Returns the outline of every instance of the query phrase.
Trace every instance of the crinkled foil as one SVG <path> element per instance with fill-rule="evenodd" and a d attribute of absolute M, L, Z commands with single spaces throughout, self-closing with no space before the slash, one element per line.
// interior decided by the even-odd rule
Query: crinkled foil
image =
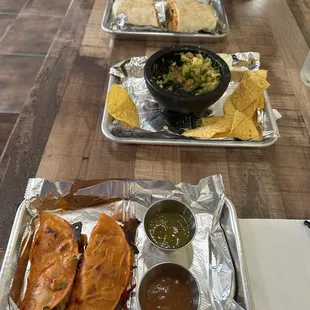
<path fill-rule="evenodd" d="M 224 233 L 221 224 L 225 226 L 221 220 L 226 201 L 226 197 L 221 176 L 217 175 L 202 179 L 196 186 L 186 183 L 174 185 L 168 181 L 123 179 L 67 182 L 54 182 L 42 179 L 30 179 L 27 188 L 24 201 L 19 211 L 25 213 L 19 218 L 26 223 L 17 230 L 12 232 L 13 236 L 23 235 L 16 268 L 15 262 L 5 261 L 1 281 L 5 280 L 9 272 L 15 273 L 12 283 L 9 297 L 9 286 L 0 291 L 0 303 L 1 309 L 16 309 L 15 302 L 23 295 L 30 266 L 28 260 L 29 249 L 37 226 L 37 214 L 44 211 L 55 212 L 70 223 L 82 222 L 82 233 L 89 237 L 92 230 L 98 219 L 100 213 L 104 212 L 118 219 L 120 224 L 130 218 L 135 217 L 142 222 L 144 214 L 149 206 L 155 201 L 166 198 L 171 198 L 182 201 L 190 207 L 196 216 L 197 224 L 197 232 L 191 245 L 179 251 L 167 253 L 159 250 L 150 244 L 146 237 L 143 225 L 139 225 L 136 235 L 136 245 L 140 253 L 135 256 L 135 266 L 133 281 L 138 286 L 142 277 L 148 269 L 160 262 L 174 262 L 182 265 L 190 270 L 199 282 L 201 299 L 200 310 L 225 309 L 240 310 L 244 309 L 244 292 L 241 286 L 236 290 L 236 284 L 244 275 L 239 274 L 241 267 L 237 264 L 236 272 L 231 255 L 235 255 L 236 249 L 229 249 L 228 243 L 234 229 L 229 229 Z M 128 301 L 128 308 L 134 310 L 138 309 L 135 290 Z M 235 263 L 243 258 L 240 252 L 234 259 Z M 11 251 L 14 244 L 10 243 L 7 250 Z M 18 251 L 16 243 L 16 256 Z"/>
<path fill-rule="evenodd" d="M 158 138 L 179 139 L 194 139 L 181 136 L 184 130 L 195 128 L 199 120 L 192 114 L 186 114 L 164 110 L 148 91 L 144 78 L 144 67 L 147 57 L 134 57 L 124 61 L 114 66 L 110 70 L 110 74 L 118 78 L 120 83 L 127 91 L 136 105 L 140 121 L 140 128 L 126 129 L 116 120 L 108 127 L 113 135 L 120 137 Z M 234 90 L 238 85 L 244 71 L 249 70 L 254 71 L 259 69 L 260 65 L 260 54 L 253 52 L 242 52 L 244 53 L 224 54 L 219 54 L 227 63 L 231 70 L 231 81 L 227 89 L 221 98 L 207 110 L 205 116 L 218 116 L 223 115 L 223 106 L 226 99 Z M 278 137 L 279 133 L 273 129 L 270 119 L 264 109 L 258 109 L 258 123 L 264 126 L 263 139 L 274 137 Z M 225 140 L 235 140 L 234 138 L 225 138 Z M 209 140 L 224 140 L 219 138 Z"/>
<path fill-rule="evenodd" d="M 167 0 L 155 0 L 155 8 L 157 12 L 158 19 L 160 26 L 158 27 L 146 26 L 142 26 L 134 25 L 127 23 L 127 16 L 124 14 L 120 14 L 116 16 L 113 16 L 113 12 L 111 12 L 110 17 L 107 27 L 111 30 L 122 31 L 143 31 L 166 32 L 174 32 L 164 28 L 166 21 L 166 15 L 165 15 Z M 221 18 L 223 13 L 217 11 L 222 7 L 221 0 L 193 0 L 198 1 L 202 3 L 209 4 L 214 8 L 215 14 L 218 18 L 218 22 L 213 33 L 211 34 L 218 35 L 228 32 L 228 26 Z M 202 29 L 199 32 L 200 33 L 210 33 L 209 31 Z M 194 33 L 199 33 L 197 32 L 193 32 Z"/>

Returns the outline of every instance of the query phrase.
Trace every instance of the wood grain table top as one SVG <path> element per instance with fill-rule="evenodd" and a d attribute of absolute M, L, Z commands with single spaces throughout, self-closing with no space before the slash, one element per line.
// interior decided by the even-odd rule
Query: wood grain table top
<path fill-rule="evenodd" d="M 168 179 L 176 183 L 182 181 L 196 183 L 203 177 L 214 174 L 222 174 L 228 197 L 233 201 L 240 218 L 310 218 L 310 90 L 300 81 L 299 73 L 309 49 L 310 39 L 310 0 L 263 0 L 257 1 L 223 0 L 230 24 L 230 33 L 226 39 L 216 43 L 198 43 L 204 47 L 216 52 L 229 53 L 241 51 L 255 51 L 261 53 L 261 67 L 268 70 L 271 85 L 268 91 L 272 107 L 278 110 L 283 116 L 278 122 L 281 136 L 274 146 L 257 149 L 198 147 L 180 147 L 137 145 L 122 145 L 111 142 L 104 137 L 100 129 L 107 87 L 109 67 L 117 62 L 132 56 L 149 55 L 161 48 L 177 42 L 114 40 L 99 27 L 107 0 L 74 0 L 62 23 L 40 73 L 20 115 L 0 163 L 0 195 L 1 199 L 0 248 L 5 248 L 16 209 L 23 198 L 28 178 L 37 176 L 42 178 L 63 180 L 109 178 L 141 178 Z"/>

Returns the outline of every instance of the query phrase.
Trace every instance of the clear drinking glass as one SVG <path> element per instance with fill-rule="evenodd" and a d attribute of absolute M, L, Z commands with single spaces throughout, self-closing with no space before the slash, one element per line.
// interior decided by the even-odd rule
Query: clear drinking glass
<path fill-rule="evenodd" d="M 300 75 L 301 79 L 306 85 L 310 87 L 310 51 L 309 51 L 306 59 L 301 71 Z"/>

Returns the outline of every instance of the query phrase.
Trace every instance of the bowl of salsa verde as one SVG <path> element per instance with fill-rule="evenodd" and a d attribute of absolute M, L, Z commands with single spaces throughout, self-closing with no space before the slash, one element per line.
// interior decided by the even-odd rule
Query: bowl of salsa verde
<path fill-rule="evenodd" d="M 171 199 L 165 199 L 153 203 L 148 209 L 144 217 L 143 226 L 144 224 L 144 229 L 149 240 L 152 244 L 162 250 L 173 251 L 183 248 L 190 244 L 194 237 L 196 232 L 196 221 L 193 212 L 183 203 L 179 201 Z"/>
<path fill-rule="evenodd" d="M 153 267 L 146 273 L 142 279 L 138 289 L 138 302 L 141 310 L 167 309 L 172 310 L 198 310 L 200 303 L 200 296 L 198 283 L 192 274 L 186 269 L 178 264 L 170 263 L 162 263 Z"/>

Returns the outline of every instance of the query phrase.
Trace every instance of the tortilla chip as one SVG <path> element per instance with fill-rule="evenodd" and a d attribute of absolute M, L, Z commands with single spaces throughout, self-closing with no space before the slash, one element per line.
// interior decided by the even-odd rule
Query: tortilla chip
<path fill-rule="evenodd" d="M 249 71 L 244 72 L 242 80 L 231 96 L 226 98 L 223 109 L 224 111 L 224 116 L 211 117 L 202 119 L 203 126 L 195 129 L 189 130 L 183 133 L 184 136 L 199 138 L 216 138 L 233 137 L 245 140 L 262 140 L 262 128 L 258 127 L 258 121 L 257 108 L 264 108 L 264 91 L 270 84 L 266 81 L 267 73 L 266 69 L 253 72 Z"/>
<path fill-rule="evenodd" d="M 243 122 L 246 117 L 245 115 L 237 110 L 236 110 L 233 116 L 232 121 L 232 125 L 231 127 L 229 136 L 233 136 L 230 134 Z"/>
<path fill-rule="evenodd" d="M 263 109 L 265 106 L 265 100 L 264 95 L 262 95 L 257 99 L 258 101 L 257 108 L 259 108 Z M 267 75 L 268 71 L 266 70 L 259 70 L 255 72 L 255 73 L 265 79 L 267 79 Z"/>
<path fill-rule="evenodd" d="M 253 122 L 256 127 L 258 126 L 258 114 L 257 110 L 256 110 L 252 118 Z"/>
<path fill-rule="evenodd" d="M 73 283 L 76 273 L 77 263 L 77 259 L 79 252 L 77 243 L 74 239 L 73 233 L 73 229 L 70 224 L 59 216 L 49 213 L 42 213 L 39 215 L 40 225 L 32 244 L 29 256 L 31 264 L 30 272 L 28 277 L 27 288 L 24 298 L 19 305 L 19 309 L 23 310 L 36 309 L 56 309 L 67 297 L 72 288 Z"/>
<path fill-rule="evenodd" d="M 107 96 L 107 109 L 110 115 L 116 119 L 124 122 L 133 127 L 139 127 L 140 123 L 139 122 L 139 116 L 136 107 L 134 103 L 125 89 L 120 86 L 116 84 L 113 84 L 110 89 Z"/>
<path fill-rule="evenodd" d="M 267 75 L 268 71 L 266 70 L 260 70 L 252 72 L 257 75 L 266 80 L 267 79 Z M 258 99 L 255 100 L 259 101 L 257 103 L 257 108 L 264 108 L 265 106 L 265 101 L 263 93 Z"/>
<path fill-rule="evenodd" d="M 257 129 L 260 134 L 262 135 L 262 134 L 264 130 L 264 126 L 260 124 L 258 126 L 257 124 Z"/>
<path fill-rule="evenodd" d="M 229 136 L 230 136 L 244 140 L 252 139 L 253 140 L 260 140 L 260 135 L 253 121 L 245 116 L 244 114 L 238 111 L 237 110 L 234 116 L 233 124 Z"/>
<path fill-rule="evenodd" d="M 231 96 L 232 101 L 236 109 L 240 111 L 244 111 L 251 103 L 263 94 L 264 90 L 268 88 L 270 84 L 262 77 L 258 74 L 256 74 L 250 71 L 246 71 L 240 83 Z"/>
<path fill-rule="evenodd" d="M 264 126 L 260 124 L 257 126 L 258 133 L 259 131 L 260 140 L 264 139 L 263 138 L 263 136 Z"/>
<path fill-rule="evenodd" d="M 259 98 L 255 100 L 254 100 L 252 104 L 249 105 L 246 109 L 241 112 L 250 119 L 252 119 L 253 116 L 257 110 L 257 106 L 259 102 Z"/>
<path fill-rule="evenodd" d="M 187 137 L 200 138 L 211 138 L 217 133 L 217 129 L 211 126 L 203 126 L 205 127 L 200 127 L 193 129 L 185 131 L 182 135 Z"/>
<path fill-rule="evenodd" d="M 124 232 L 120 225 L 111 217 L 103 213 L 101 213 L 98 222 L 92 231 L 88 245 L 85 251 L 84 257 L 75 282 L 73 288 L 68 310 L 102 309 L 107 310 L 114 310 L 118 303 L 122 294 L 127 287 L 130 281 L 133 258 L 130 247 L 126 240 Z"/>
<path fill-rule="evenodd" d="M 257 108 L 261 108 L 261 109 L 265 108 L 265 100 L 264 95 L 262 95 L 256 100 L 258 101 Z"/>
<path fill-rule="evenodd" d="M 231 116 L 233 116 L 235 113 L 236 109 L 232 102 L 231 97 L 230 95 L 225 101 L 224 106 L 224 115 L 228 117 Z"/>
<path fill-rule="evenodd" d="M 198 138 L 211 138 L 216 134 L 227 132 L 230 130 L 232 123 L 232 119 L 228 118 L 221 118 L 223 119 L 218 119 L 214 124 L 206 125 L 208 126 L 199 127 L 194 129 L 188 130 L 183 133 L 184 136 Z"/>
<path fill-rule="evenodd" d="M 267 75 L 268 71 L 266 70 L 260 70 L 256 71 L 253 71 L 253 73 L 258 75 L 264 79 L 266 80 L 267 79 Z"/>
<path fill-rule="evenodd" d="M 214 116 L 212 117 L 202 118 L 202 126 L 212 125 L 219 121 L 224 119 L 224 116 Z"/>
<path fill-rule="evenodd" d="M 229 137 L 229 135 L 230 131 L 225 131 L 227 132 L 223 132 L 215 134 L 212 138 L 225 138 Z"/>
<path fill-rule="evenodd" d="M 120 121 L 121 126 L 126 129 L 130 129 L 133 127 L 131 126 L 125 122 L 124 121 Z"/>

